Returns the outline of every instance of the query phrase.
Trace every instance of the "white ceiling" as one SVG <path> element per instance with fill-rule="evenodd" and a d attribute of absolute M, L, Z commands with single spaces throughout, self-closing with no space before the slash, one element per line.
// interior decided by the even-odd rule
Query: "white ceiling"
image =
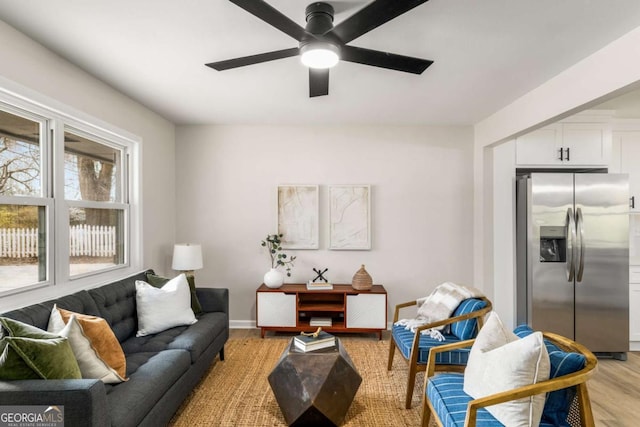
<path fill-rule="evenodd" d="M 226 0 L 0 0 L 0 18 L 75 64 L 177 124 L 305 124 L 309 123 L 474 124 L 592 53 L 640 25 L 640 0 L 431 0 L 353 41 L 351 45 L 435 60 L 421 76 L 345 62 L 331 70 L 329 96 L 308 98 L 308 72 L 295 57 L 219 72 L 203 65 L 210 62 L 298 46 L 296 41 Z M 271 5 L 304 27 L 304 8 L 311 0 L 268 0 Z M 367 4 L 368 0 L 328 0 L 338 11 L 334 25 Z"/>

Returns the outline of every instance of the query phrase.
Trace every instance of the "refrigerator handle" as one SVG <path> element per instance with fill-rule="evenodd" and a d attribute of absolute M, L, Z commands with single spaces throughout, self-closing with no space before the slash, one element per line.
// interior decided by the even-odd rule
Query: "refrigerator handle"
<path fill-rule="evenodd" d="M 576 236 L 577 234 L 576 248 L 579 254 L 577 265 L 576 281 L 581 282 L 583 277 L 584 269 L 585 246 L 584 235 L 584 224 L 582 212 L 581 208 L 576 208 Z"/>
<path fill-rule="evenodd" d="M 567 209 L 565 224 L 566 230 L 566 276 L 568 282 L 573 282 L 575 274 L 575 264 L 574 259 L 575 249 L 574 249 L 576 238 L 576 226 L 573 211 L 571 207 Z"/>

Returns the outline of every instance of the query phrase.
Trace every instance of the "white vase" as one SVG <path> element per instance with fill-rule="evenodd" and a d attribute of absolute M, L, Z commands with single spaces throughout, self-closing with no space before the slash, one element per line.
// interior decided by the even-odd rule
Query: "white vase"
<path fill-rule="evenodd" d="M 272 268 L 264 275 L 264 283 L 267 287 L 272 288 L 278 288 L 282 286 L 284 282 L 284 274 L 276 269 Z"/>

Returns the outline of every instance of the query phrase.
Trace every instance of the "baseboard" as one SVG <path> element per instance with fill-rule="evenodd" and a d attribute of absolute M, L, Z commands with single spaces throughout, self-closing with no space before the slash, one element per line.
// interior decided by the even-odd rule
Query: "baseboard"
<path fill-rule="evenodd" d="M 232 329 L 255 329 L 256 327 L 256 322 L 251 320 L 230 320 L 229 324 L 229 328 Z"/>
<path fill-rule="evenodd" d="M 640 351 L 640 342 L 638 341 L 630 341 L 629 347 L 630 351 Z"/>

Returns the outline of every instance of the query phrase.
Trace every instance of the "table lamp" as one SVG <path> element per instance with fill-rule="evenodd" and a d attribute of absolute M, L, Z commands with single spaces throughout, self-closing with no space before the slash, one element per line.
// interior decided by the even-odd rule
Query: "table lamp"
<path fill-rule="evenodd" d="M 186 275 L 187 279 L 194 281 L 194 270 L 203 268 L 203 263 L 201 245 L 199 244 L 182 243 L 180 244 L 175 244 L 173 253 L 172 270 L 181 271 Z"/>

